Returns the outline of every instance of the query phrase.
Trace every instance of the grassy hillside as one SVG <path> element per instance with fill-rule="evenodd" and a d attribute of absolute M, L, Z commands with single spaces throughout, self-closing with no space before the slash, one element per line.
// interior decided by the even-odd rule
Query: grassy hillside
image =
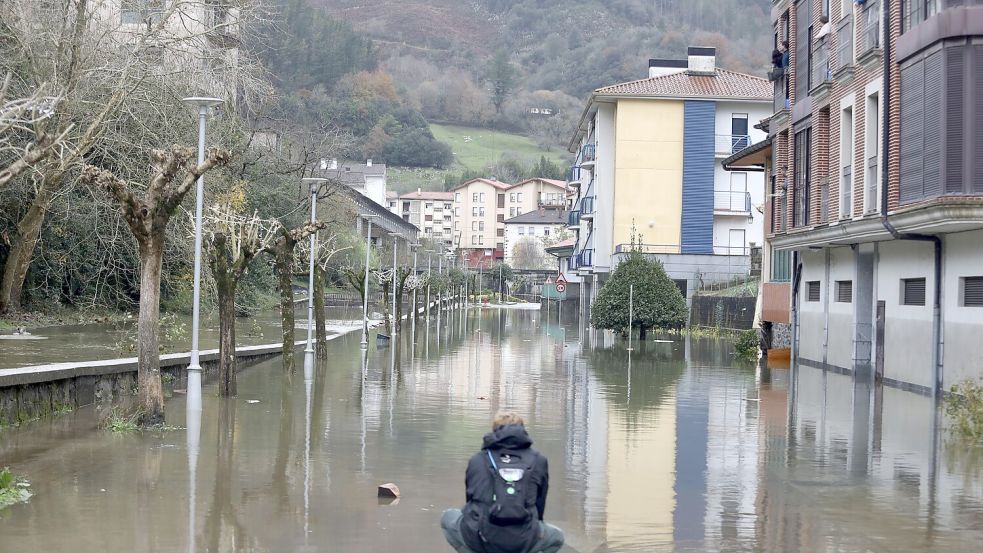
<path fill-rule="evenodd" d="M 542 155 L 564 167 L 570 163 L 570 154 L 557 148 L 547 152 L 527 137 L 486 129 L 447 125 L 432 124 L 430 128 L 436 139 L 450 145 L 454 154 L 455 163 L 446 170 L 391 167 L 388 173 L 388 186 L 390 190 L 402 193 L 421 188 L 425 190 L 442 190 L 447 173 L 459 174 L 465 169 L 480 170 L 497 161 L 505 154 L 529 164 L 535 163 Z"/>

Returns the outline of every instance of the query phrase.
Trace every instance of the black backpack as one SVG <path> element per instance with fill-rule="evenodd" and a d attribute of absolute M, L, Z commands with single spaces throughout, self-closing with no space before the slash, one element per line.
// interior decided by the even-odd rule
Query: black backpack
<path fill-rule="evenodd" d="M 487 515 L 480 532 L 487 552 L 522 553 L 532 547 L 538 537 L 538 532 L 531 528 L 536 521 L 535 508 L 537 485 L 531 478 L 532 463 L 534 454 L 527 450 L 518 455 L 512 451 L 505 451 L 493 453 L 486 449 L 491 473 L 493 490 L 492 501 L 488 508 Z"/>

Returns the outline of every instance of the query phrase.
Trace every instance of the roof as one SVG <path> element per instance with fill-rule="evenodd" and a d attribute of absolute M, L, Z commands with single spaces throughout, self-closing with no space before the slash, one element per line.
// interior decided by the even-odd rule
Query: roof
<path fill-rule="evenodd" d="M 532 178 L 524 180 L 512 185 L 512 187 L 517 187 L 524 184 L 531 182 L 541 182 L 547 184 L 566 190 L 567 188 L 567 182 L 553 179 L 539 178 Z"/>
<path fill-rule="evenodd" d="M 339 170 L 343 172 L 356 172 L 371 176 L 382 176 L 386 174 L 386 164 L 377 164 L 373 163 L 370 167 L 366 164 L 347 163 L 340 166 Z"/>
<path fill-rule="evenodd" d="M 717 68 L 713 74 L 705 74 L 691 73 L 686 71 L 607 86 L 595 90 L 594 96 L 632 96 L 678 98 L 706 98 L 737 99 L 771 101 L 774 95 L 773 85 L 767 79 L 724 69 Z"/>
<path fill-rule="evenodd" d="M 562 254 L 572 254 L 577 244 L 577 238 L 573 237 L 559 242 L 551 246 L 545 248 L 545 252 L 562 257 L 566 256 Z"/>
<path fill-rule="evenodd" d="M 463 183 L 451 189 L 453 191 L 469 186 L 471 184 L 478 182 L 482 182 L 490 185 L 496 188 L 504 190 L 510 187 L 511 185 L 497 181 L 497 180 L 481 178 L 476 178 Z"/>
<path fill-rule="evenodd" d="M 455 198 L 453 192 L 429 191 L 418 191 L 420 190 L 400 195 L 399 194 L 399 199 L 406 200 L 426 200 L 447 201 L 451 201 Z"/>
<path fill-rule="evenodd" d="M 735 153 L 724 160 L 722 164 L 725 169 L 729 170 L 734 167 L 764 166 L 767 158 L 771 151 L 772 138 L 768 138 L 751 145 Z"/>
<path fill-rule="evenodd" d="M 527 224 L 536 224 L 551 225 L 566 224 L 568 211 L 560 209 L 539 209 L 504 220 L 505 224 L 512 224 L 516 223 Z"/>

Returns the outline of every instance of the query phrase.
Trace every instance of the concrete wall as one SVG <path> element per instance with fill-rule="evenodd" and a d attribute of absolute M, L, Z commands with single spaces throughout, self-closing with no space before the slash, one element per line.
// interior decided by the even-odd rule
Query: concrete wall
<path fill-rule="evenodd" d="M 944 244 L 943 293 L 944 340 L 943 359 L 943 379 L 945 388 L 968 378 L 980 378 L 983 374 L 983 307 L 962 307 L 961 295 L 962 277 L 983 276 L 983 230 L 946 235 Z"/>
<path fill-rule="evenodd" d="M 828 293 L 828 288 L 824 285 L 825 277 L 825 253 L 806 250 L 800 252 L 803 269 L 799 294 L 799 356 L 814 362 L 821 362 L 823 358 L 824 330 L 825 326 L 824 305 L 825 298 Z M 807 302 L 807 283 L 811 281 L 821 281 L 821 294 L 819 302 Z"/>
<path fill-rule="evenodd" d="M 853 370 L 854 306 L 853 301 L 848 303 L 837 301 L 836 281 L 855 281 L 855 267 L 853 250 L 847 247 L 830 249 L 830 261 L 829 278 L 824 287 L 827 293 L 823 293 L 823 299 L 828 305 L 829 316 L 828 325 L 828 339 L 826 360 L 828 364 Z M 857 292 L 854 285 L 854 299 Z"/>
<path fill-rule="evenodd" d="M 931 243 L 908 241 L 894 241 L 879 244 L 875 293 L 877 300 L 885 301 L 884 378 L 927 387 L 932 387 L 932 305 L 931 292 L 935 286 L 933 274 L 933 247 Z M 926 306 L 904 306 L 901 301 L 901 278 L 926 278 Z"/>
<path fill-rule="evenodd" d="M 597 145 L 596 163 L 593 169 L 596 212 L 593 227 L 594 266 L 605 272 L 612 267 L 613 239 L 612 240 L 616 178 L 615 171 L 615 159 L 616 149 L 615 140 L 617 129 L 615 104 L 600 104 L 595 121 L 595 129 Z M 588 183 L 581 185 L 584 192 Z M 586 237 L 583 227 L 580 233 Z"/>
<path fill-rule="evenodd" d="M 630 243 L 632 224 L 642 234 L 645 243 L 675 245 L 681 243 L 680 224 L 682 205 L 683 131 L 683 101 L 620 100 L 617 109 L 616 181 L 612 242 L 612 246 Z"/>

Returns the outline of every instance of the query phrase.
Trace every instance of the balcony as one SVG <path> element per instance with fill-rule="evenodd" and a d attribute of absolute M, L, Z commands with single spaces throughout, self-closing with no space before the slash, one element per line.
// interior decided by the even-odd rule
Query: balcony
<path fill-rule="evenodd" d="M 773 111 L 774 115 L 771 122 L 773 130 L 783 125 L 787 122 L 790 109 L 790 101 L 788 85 L 788 76 L 783 68 L 775 70 L 782 72 L 774 82 L 774 100 Z"/>
<path fill-rule="evenodd" d="M 594 218 L 595 208 L 594 196 L 584 196 L 579 203 L 580 218 L 586 220 L 591 220 Z"/>
<path fill-rule="evenodd" d="M 725 134 L 723 135 L 715 135 L 715 143 L 714 147 L 716 156 L 721 157 L 728 157 L 746 148 L 751 145 L 750 135 L 735 135 Z"/>
<path fill-rule="evenodd" d="M 590 143 L 582 146 L 580 154 L 580 162 L 582 166 L 593 166 L 596 160 L 596 144 Z"/>
<path fill-rule="evenodd" d="M 881 42 L 881 9 L 879 0 L 870 0 L 867 3 L 860 17 L 865 23 L 860 39 L 858 55 L 858 62 L 865 65 L 869 63 L 878 63 L 882 55 Z"/>
<path fill-rule="evenodd" d="M 714 213 L 724 215 L 750 216 L 751 212 L 751 197 L 748 192 L 732 191 L 714 191 Z"/>
<path fill-rule="evenodd" d="M 568 271 L 576 271 L 579 267 L 578 262 L 578 258 L 577 254 L 567 258 L 566 266 Z"/>
<path fill-rule="evenodd" d="M 810 95 L 816 98 L 825 98 L 829 93 L 832 81 L 832 76 L 830 68 L 830 52 L 828 43 L 824 40 L 814 49 L 813 71 Z"/>
<path fill-rule="evenodd" d="M 836 56 L 835 75 L 838 81 L 845 83 L 852 79 L 854 72 L 854 34 L 853 19 L 852 14 L 846 17 L 838 24 L 837 33 L 837 47 Z"/>
<path fill-rule="evenodd" d="M 568 178 L 568 184 L 571 186 L 579 187 L 583 180 L 585 172 L 580 166 L 574 165 L 576 166 L 571 167 L 570 172 Z"/>
<path fill-rule="evenodd" d="M 581 216 L 581 212 L 578 210 L 573 210 L 568 213 L 567 226 L 574 229 L 579 228 L 580 224 Z"/>
<path fill-rule="evenodd" d="M 585 249 L 577 254 L 576 259 L 576 263 L 578 268 L 593 267 L 593 249 Z"/>

